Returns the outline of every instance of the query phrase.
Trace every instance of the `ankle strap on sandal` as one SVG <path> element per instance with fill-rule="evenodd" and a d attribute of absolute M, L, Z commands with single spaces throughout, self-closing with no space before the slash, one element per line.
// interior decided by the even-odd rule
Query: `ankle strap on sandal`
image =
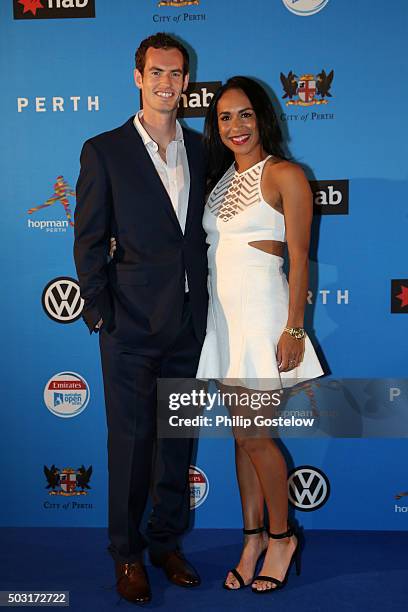
<path fill-rule="evenodd" d="M 273 539 L 282 539 L 288 537 L 290 537 L 294 535 L 294 531 L 292 527 L 290 526 L 289 525 L 287 531 L 282 533 L 274 534 L 268 531 L 268 536 Z"/>
<path fill-rule="evenodd" d="M 252 529 L 243 529 L 243 533 L 246 535 L 252 535 L 261 533 L 267 529 L 263 526 L 258 528 Z"/>

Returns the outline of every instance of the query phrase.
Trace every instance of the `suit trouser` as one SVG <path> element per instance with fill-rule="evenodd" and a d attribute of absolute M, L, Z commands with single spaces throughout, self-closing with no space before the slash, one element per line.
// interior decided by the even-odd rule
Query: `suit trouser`
<path fill-rule="evenodd" d="M 151 555 L 159 559 L 165 552 L 176 549 L 179 536 L 187 529 L 189 520 L 189 469 L 192 447 L 192 439 L 156 439 L 157 378 L 194 378 L 197 370 L 201 346 L 194 334 L 189 303 L 185 302 L 180 330 L 174 343 L 163 352 L 156 351 L 145 354 L 120 345 L 104 331 L 99 332 L 107 417 L 108 435 L 109 503 L 109 551 L 117 562 L 130 562 L 139 559 L 147 541 L 140 532 L 140 524 L 145 510 L 149 489 L 152 495 L 153 507 L 148 526 L 147 537 Z"/>

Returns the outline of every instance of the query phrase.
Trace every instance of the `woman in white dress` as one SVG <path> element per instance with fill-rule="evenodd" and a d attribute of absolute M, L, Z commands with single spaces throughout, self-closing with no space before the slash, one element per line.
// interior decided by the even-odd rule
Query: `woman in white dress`
<path fill-rule="evenodd" d="M 205 122 L 205 138 L 209 155 L 209 195 L 205 209 L 203 224 L 208 236 L 209 294 L 210 298 L 207 329 L 197 375 L 201 379 L 215 379 L 224 385 L 234 384 L 249 389 L 275 389 L 290 386 L 301 380 L 322 376 L 323 372 L 312 345 L 303 328 L 304 312 L 308 286 L 308 255 L 312 214 L 312 196 L 308 182 L 300 166 L 285 159 L 281 146 L 281 133 L 273 107 L 264 89 L 254 80 L 244 77 L 232 77 L 214 96 Z M 236 465 L 244 523 L 244 545 L 238 565 L 227 574 L 223 587 L 233 590 L 252 585 L 253 592 L 266 594 L 284 586 L 293 561 L 299 571 L 300 551 L 298 537 L 288 522 L 287 467 L 283 455 L 271 437 L 241 436 L 238 430 L 235 434 Z M 289 284 L 282 270 L 285 242 L 289 253 Z M 261 573 L 254 577 L 257 561 L 265 551 Z M 264 505 L 267 505 L 269 532 L 265 530 Z"/>

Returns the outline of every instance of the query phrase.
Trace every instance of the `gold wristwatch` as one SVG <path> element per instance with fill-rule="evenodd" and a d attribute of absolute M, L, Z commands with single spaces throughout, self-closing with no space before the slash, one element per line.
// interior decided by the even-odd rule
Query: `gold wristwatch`
<path fill-rule="evenodd" d="M 305 338 L 306 334 L 305 329 L 302 327 L 285 327 L 283 331 L 287 333 L 293 337 L 300 340 Z"/>

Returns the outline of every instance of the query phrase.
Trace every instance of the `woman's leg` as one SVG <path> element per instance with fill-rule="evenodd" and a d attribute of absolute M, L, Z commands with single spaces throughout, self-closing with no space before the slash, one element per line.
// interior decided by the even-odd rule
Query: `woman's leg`
<path fill-rule="evenodd" d="M 261 486 L 255 469 L 250 458 L 243 448 L 235 442 L 235 453 L 236 471 L 242 505 L 243 523 L 245 529 L 253 529 L 264 526 L 264 498 Z"/>
<path fill-rule="evenodd" d="M 242 447 L 235 443 L 235 453 L 236 471 L 239 487 L 242 507 L 243 523 L 245 529 L 255 529 L 264 526 L 264 498 L 259 480 L 257 474 L 249 456 Z M 263 533 L 244 536 L 244 545 L 240 560 L 236 568 L 247 585 L 254 575 L 256 563 L 260 555 L 267 545 L 268 539 L 264 531 Z M 229 572 L 225 581 L 226 585 L 230 588 L 239 588 L 240 586 L 237 580 L 233 574 Z"/>
<path fill-rule="evenodd" d="M 287 468 L 285 460 L 280 450 L 274 441 L 270 438 L 244 437 L 236 440 L 236 444 L 247 454 L 257 475 L 268 511 L 269 519 L 269 531 L 275 534 L 287 531 L 288 505 L 287 480 Z M 260 574 L 272 576 L 278 579 L 283 579 L 296 545 L 296 537 L 291 537 L 278 540 L 269 539 L 268 546 L 262 569 Z M 254 587 L 261 591 L 273 587 L 272 583 L 265 581 L 254 581 Z M 248 486 L 246 497 L 250 496 L 251 485 Z M 256 491 L 256 484 L 252 483 L 252 492 Z"/>

